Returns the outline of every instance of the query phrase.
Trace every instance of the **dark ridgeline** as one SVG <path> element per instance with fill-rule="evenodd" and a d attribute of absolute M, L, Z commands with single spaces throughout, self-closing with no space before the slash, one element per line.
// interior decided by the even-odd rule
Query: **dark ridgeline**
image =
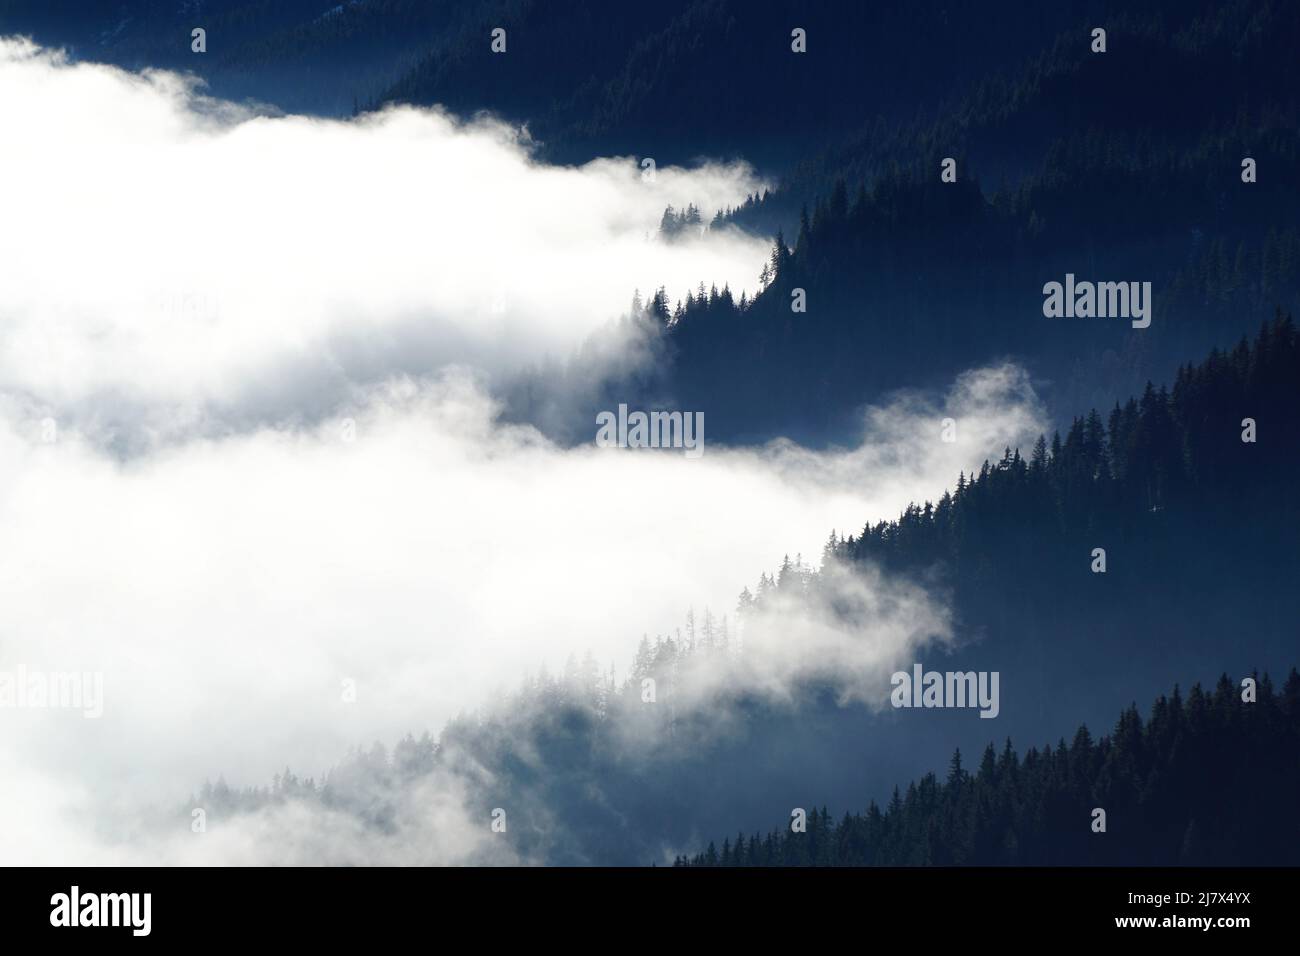
<path fill-rule="evenodd" d="M 959 601 L 975 601 L 990 588 L 1000 595 L 1019 584 L 1025 601 L 1042 601 L 1060 610 L 1061 598 L 1070 595 L 1079 553 L 1109 543 L 1135 571 L 1128 579 L 1130 597 L 1175 585 L 1193 593 L 1198 586 L 1254 585 L 1234 561 L 1271 562 L 1285 568 L 1295 567 L 1300 515 L 1294 480 L 1300 465 L 1300 347 L 1293 318 L 1279 314 L 1251 342 L 1245 339 L 1228 352 L 1214 351 L 1202 364 L 1180 368 L 1172 390 L 1148 383 L 1141 397 L 1118 403 L 1104 416 L 1095 409 L 1073 420 L 1065 435 L 1040 436 L 1027 456 L 1008 448 L 998 462 L 985 461 L 977 475 L 960 475 L 955 488 L 934 503 L 913 504 L 896 521 L 881 521 L 833 545 L 832 553 L 847 560 L 873 562 L 895 571 L 914 572 L 940 564 L 949 568 Z M 1177 578 L 1164 584 L 1139 572 L 1177 569 Z M 1255 441 L 1242 440 L 1251 419 Z"/>
<path fill-rule="evenodd" d="M 837 823 L 824 807 L 808 809 L 803 833 L 787 827 L 710 843 L 703 852 L 677 859 L 675 866 L 1176 865 L 1300 865 L 1300 842 L 1295 814 L 1300 798 L 1300 674 L 1293 668 L 1279 694 L 1267 676 L 1257 676 L 1256 700 L 1244 703 L 1241 688 L 1223 675 L 1211 693 L 1194 684 L 1185 700 L 1178 689 L 1156 700 L 1145 723 L 1135 704 L 1122 712 L 1112 732 L 1096 741 L 1082 725 L 1071 740 L 1029 749 L 1021 760 L 1008 738 L 999 753 L 989 742 L 976 769 L 964 767 L 960 751 L 954 752 L 944 780 L 931 773 L 895 791 L 883 810 L 873 800 L 864 813 L 846 814 Z M 1105 810 L 1105 832 L 1093 832 L 1094 809 Z"/>
<path fill-rule="evenodd" d="M 327 0 L 207 0 L 199 9 L 169 0 L 139 0 L 128 7 L 91 0 L 0 0 L 0 32 L 32 32 L 40 42 L 69 45 L 76 56 L 129 65 L 190 69 L 205 77 L 218 96 L 250 96 L 286 109 L 342 115 L 392 102 L 442 105 L 463 114 L 486 110 L 531 127 L 553 161 L 580 162 L 601 154 L 653 155 L 665 162 L 687 162 L 701 155 L 741 156 L 763 164 L 782 164 L 819 149 L 825 141 L 880 117 L 909 121 L 958 89 L 1050 42 L 1059 31 L 1085 27 L 1115 4 L 1086 0 L 1008 2 L 999 15 L 942 0 L 910 0 L 894 4 L 808 3 L 797 0 L 677 0 L 603 5 L 595 16 L 590 0 Z M 1193 19 L 1203 4 L 1165 3 L 1176 24 Z M 208 53 L 192 57 L 188 35 L 194 26 L 208 30 Z M 487 38 L 495 27 L 507 30 L 507 54 L 493 54 Z M 809 54 L 791 56 L 791 30 L 807 30 Z"/>

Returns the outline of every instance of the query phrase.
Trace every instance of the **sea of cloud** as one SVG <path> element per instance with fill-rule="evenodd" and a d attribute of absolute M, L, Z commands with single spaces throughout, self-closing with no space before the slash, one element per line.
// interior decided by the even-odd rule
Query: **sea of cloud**
<path fill-rule="evenodd" d="M 126 826 L 135 807 L 173 801 L 219 773 L 233 783 L 261 783 L 285 765 L 318 774 L 350 747 L 427 728 L 499 698 L 526 673 L 590 650 L 603 662 L 626 663 L 642 634 L 669 631 L 689 606 L 729 613 L 739 591 L 790 553 L 816 559 L 830 530 L 849 532 L 942 489 L 1003 444 L 1026 443 L 1042 426 L 1043 412 L 1023 372 L 1010 366 L 968 372 L 943 396 L 900 396 L 868 411 L 854 447 L 814 452 L 780 440 L 758 448 L 710 448 L 696 461 L 678 453 L 559 445 L 531 427 L 504 422 L 492 375 L 569 351 L 622 313 L 634 288 L 685 290 L 703 281 L 752 289 L 768 243 L 733 231 L 667 245 L 654 236 L 664 205 L 694 203 L 709 211 L 736 203 L 760 184 L 743 164 L 660 170 L 650 183 L 633 157 L 555 168 L 536 161 L 523 134 L 498 123 L 405 108 L 344 122 L 267 114 L 207 99 L 188 78 L 77 63 L 21 40 L 0 39 L 0 210 L 0 667 L 103 673 L 103 717 L 58 709 L 0 709 L 0 845 L 13 862 L 280 861 L 300 830 L 346 831 L 351 822 L 303 819 L 292 806 L 208 844 Z M 852 683 L 894 651 L 946 634 L 944 608 L 922 590 L 886 593 L 878 578 L 852 582 L 866 637 L 814 621 L 818 668 Z M 453 781 L 418 797 L 438 860 L 456 863 L 481 849 Z M 779 696 L 804 675 L 807 657 L 756 639 L 748 667 L 754 686 Z M 365 862 L 406 860 L 399 840 L 366 844 Z M 958 420 L 957 442 L 940 441 L 941 418 Z"/>

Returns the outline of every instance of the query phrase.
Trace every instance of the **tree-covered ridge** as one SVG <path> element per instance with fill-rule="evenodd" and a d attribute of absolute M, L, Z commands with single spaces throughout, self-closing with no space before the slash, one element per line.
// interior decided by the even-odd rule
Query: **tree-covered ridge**
<path fill-rule="evenodd" d="M 1097 740 L 1081 725 L 1071 742 L 1029 749 L 1021 759 L 1007 739 L 1000 753 L 989 742 L 976 769 L 964 767 L 960 750 L 954 753 L 944 781 L 931 773 L 895 792 L 883 810 L 873 801 L 863 813 L 847 814 L 837 824 L 825 808 L 808 810 L 804 833 L 788 827 L 708 844 L 706 851 L 675 861 L 678 866 L 1125 865 L 1295 865 L 1300 862 L 1300 841 L 1294 815 L 1300 796 L 1300 675 L 1293 667 L 1279 694 L 1268 677 L 1255 675 L 1254 700 L 1224 675 L 1211 693 L 1195 684 L 1185 700 L 1178 689 L 1156 700 L 1145 723 L 1134 704 L 1122 712 L 1112 732 Z M 1094 832 L 1094 809 L 1105 810 L 1105 832 Z"/>
<path fill-rule="evenodd" d="M 1054 384 L 1049 398 L 1057 411 L 1085 408 L 1172 375 L 1178 366 L 1253 329 L 1278 306 L 1291 311 L 1300 303 L 1300 235 L 1296 194 L 1286 186 L 1300 173 L 1300 143 L 1292 125 L 1288 132 L 1261 132 L 1185 149 L 1145 151 L 1126 134 L 1081 133 L 1064 142 L 1040 171 L 989 191 L 959 159 L 957 182 L 940 182 L 938 154 L 856 185 L 841 179 L 797 218 L 797 232 L 780 232 L 759 293 L 745 310 L 689 301 L 671 330 L 671 388 L 681 404 L 712 413 L 715 434 L 745 436 L 755 421 L 803 441 L 846 441 L 853 409 L 896 387 L 939 384 L 966 369 L 1011 355 Z M 1131 330 L 1126 322 L 1046 318 L 1042 312 L 1044 283 L 1071 273 L 1082 279 L 1152 282 L 1152 326 Z M 1241 183 L 1241 158 L 1265 155 L 1278 178 L 1272 182 Z"/>
<path fill-rule="evenodd" d="M 381 99 L 483 105 L 479 91 L 490 91 L 493 108 L 531 123 L 553 158 L 575 162 L 596 152 L 645 155 L 677 163 L 702 154 L 745 157 L 761 164 L 783 164 L 845 127 L 885 114 L 892 120 L 937 103 L 948 84 L 974 79 L 1004 59 L 1035 51 L 1072 20 L 1083 23 L 1104 4 L 1088 0 L 1067 0 L 1049 7 L 1016 1 L 1007 15 L 996 19 L 937 0 L 915 0 L 906 4 L 809 4 L 794 0 L 673 0 L 652 5 L 623 5 L 598 19 L 590 16 L 589 5 L 573 0 L 510 0 L 485 6 L 483 23 L 505 26 L 519 42 L 509 57 L 486 63 L 478 38 L 441 54 L 431 53 L 391 86 Z M 809 53 L 797 54 L 791 50 L 793 27 L 806 31 Z"/>
<path fill-rule="evenodd" d="M 801 204 L 829 196 L 837 181 L 869 185 L 898 167 L 933 173 L 941 156 L 959 157 L 961 167 L 994 184 L 1040 175 L 1077 181 L 1079 171 L 1164 165 L 1170 174 L 1197 154 L 1254 155 L 1295 163 L 1294 119 L 1300 85 L 1288 45 L 1300 26 L 1300 10 L 1290 3 L 1217 2 L 1151 3 L 1143 10 L 1078 10 L 1055 36 L 990 70 L 973 83 L 952 86 L 947 100 L 932 114 L 921 111 L 892 124 L 879 117 L 812 151 L 787 171 L 778 189 L 735 213 L 736 221 L 774 231 L 779 223 L 791 228 Z M 1094 26 L 1105 26 L 1109 44 L 1104 55 L 1095 54 L 1087 40 Z"/>
<path fill-rule="evenodd" d="M 1108 52 L 1094 55 L 1076 30 L 1002 75 L 990 75 L 938 111 L 893 124 L 875 119 L 857 135 L 786 171 L 777 188 L 726 213 L 724 220 L 783 238 L 764 277 L 766 287 L 747 311 L 684 303 L 687 319 L 672 328 L 672 387 L 680 403 L 711 412 L 715 434 L 745 439 L 774 431 L 809 442 L 845 442 L 853 426 L 851 410 L 898 386 L 936 385 L 965 369 L 1011 355 L 1051 384 L 1051 411 L 1063 414 L 1139 390 L 1146 379 L 1167 380 L 1177 366 L 1256 328 L 1276 308 L 1300 307 L 1300 206 L 1291 185 L 1300 174 L 1295 66 L 1280 48 L 1300 25 L 1295 5 L 1156 5 L 1145 14 L 1112 18 Z M 1104 321 L 1049 320 L 1041 314 L 1043 283 L 1069 273 L 1087 277 L 1152 281 L 1154 325 L 1142 331 Z M 1240 180 L 1245 156 L 1272 170 L 1272 179 Z M 956 182 L 940 181 L 940 160 L 956 159 Z M 792 309 L 794 290 L 802 290 L 806 312 Z"/>
<path fill-rule="evenodd" d="M 1300 513 L 1294 493 L 1295 466 L 1300 459 L 1300 343 L 1292 317 L 1279 315 L 1250 342 L 1244 339 L 1230 352 L 1214 351 L 1202 364 L 1180 368 L 1172 390 L 1148 384 L 1141 398 L 1115 405 L 1105 418 L 1095 409 L 1073 421 L 1065 436 L 1039 437 L 1028 457 L 1008 448 L 998 463 L 985 462 L 977 475 L 959 477 L 954 492 L 945 492 L 937 503 L 912 504 L 897 520 L 878 522 L 834 545 L 834 553 L 851 560 L 871 560 L 892 568 L 914 568 L 942 561 L 962 570 L 963 583 L 974 588 L 995 564 L 1022 567 L 1062 544 L 1072 548 L 1082 535 L 1100 544 L 1197 524 L 1203 529 L 1235 526 L 1243 515 L 1267 507 L 1270 526 L 1283 534 L 1296 526 Z"/>

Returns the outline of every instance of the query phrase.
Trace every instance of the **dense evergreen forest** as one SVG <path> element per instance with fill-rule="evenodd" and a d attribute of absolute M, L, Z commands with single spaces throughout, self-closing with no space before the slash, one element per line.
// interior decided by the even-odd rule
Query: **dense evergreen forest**
<path fill-rule="evenodd" d="M 940 184 L 937 175 L 885 177 L 851 199 L 843 182 L 802 221 L 793 249 L 779 235 L 763 277 L 766 286 L 753 302 L 740 301 L 726 289 L 702 290 L 673 305 L 663 323 L 671 364 L 666 387 L 684 407 L 707 409 L 718 435 L 750 440 L 775 432 L 811 441 L 850 440 L 856 411 L 893 387 L 945 384 L 962 370 L 1011 356 L 1051 383 L 1046 395 L 1058 415 L 1132 391 L 1251 330 L 1280 303 L 1293 309 L 1300 295 L 1300 235 L 1295 226 L 1294 195 L 1283 198 L 1275 191 L 1231 200 L 1240 210 L 1221 216 L 1211 235 L 1174 209 L 1202 209 L 1222 200 L 1222 189 L 1182 184 L 1172 196 L 1168 178 L 1153 170 L 1124 174 L 1124 188 L 1087 190 L 1089 210 L 1063 211 L 1078 202 L 1078 183 L 1027 181 L 1018 195 L 984 197 L 977 183 Z M 1153 325 L 1140 331 L 1115 320 L 1046 319 L 1042 314 L 1042 285 L 1069 272 L 1087 276 L 1153 277 Z M 1079 176 L 1088 183 L 1110 175 L 1098 167 Z M 1245 223 L 1255 210 L 1270 227 L 1261 230 Z M 802 290 L 807 312 L 791 309 L 796 290 Z M 1237 180 L 1233 168 L 1220 161 L 1224 183 Z M 1157 223 L 1164 241 L 1155 241 L 1149 225 Z"/>
<path fill-rule="evenodd" d="M 1166 9 L 1117 19 L 1104 57 L 1066 33 L 1016 67 L 990 74 L 936 111 L 892 126 L 881 120 L 785 170 L 779 187 L 714 220 L 779 236 L 762 293 L 749 308 L 696 296 L 673 312 L 673 385 L 684 404 L 710 407 L 721 433 L 754 437 L 745 422 L 777 423 L 783 433 L 844 441 L 853 410 L 888 388 L 941 381 L 967 367 L 1010 354 L 1051 384 L 1049 402 L 1058 415 L 1126 394 L 1254 328 L 1279 304 L 1293 310 L 1300 301 L 1300 198 L 1291 185 L 1300 176 L 1299 83 L 1286 38 L 1300 33 L 1300 10 L 1293 5 L 1260 4 L 1249 9 L 1233 5 L 1175 24 Z M 1150 279 L 1156 291 L 1153 325 L 1141 331 L 1102 322 L 1045 321 L 1039 310 L 1042 284 L 1068 273 Z M 1242 157 L 1265 158 L 1278 177 L 1271 182 L 1241 182 Z M 940 162 L 947 156 L 956 160 L 956 182 L 940 182 Z M 792 312 L 793 290 L 803 289 L 807 313 Z"/>
<path fill-rule="evenodd" d="M 1210 693 L 1195 684 L 1184 700 L 1178 688 L 1156 700 L 1145 723 L 1135 704 L 1122 712 L 1111 733 L 1095 741 L 1087 726 L 1080 726 L 1071 741 L 1031 748 L 1020 758 L 1007 738 L 1000 752 L 988 743 L 976 768 L 965 767 L 960 751 L 954 752 L 944 780 L 931 773 L 894 793 L 883 810 L 873 801 L 863 813 L 846 813 L 837 823 L 825 808 L 809 810 L 802 833 L 787 827 L 710 843 L 704 852 L 676 859 L 677 866 L 1167 865 L 1298 865 L 1300 857 L 1294 814 L 1300 798 L 1300 674 L 1293 668 L 1279 693 L 1265 674 L 1249 692 L 1223 676 Z M 1094 809 L 1105 810 L 1105 832 L 1094 830 Z"/>
<path fill-rule="evenodd" d="M 956 487 L 937 502 L 912 505 L 899 519 L 867 526 L 860 535 L 833 544 L 835 555 L 907 571 L 944 560 L 963 584 L 978 590 L 993 566 L 979 557 L 999 551 L 998 562 L 1014 565 L 1016 574 L 1026 572 L 1061 542 L 1083 535 L 1127 541 L 1194 517 L 1204 532 L 1230 534 L 1230 527 L 1247 525 L 1264 508 L 1268 523 L 1286 533 L 1300 522 L 1300 508 L 1294 494 L 1294 470 L 1300 462 L 1300 347 L 1292 317 L 1279 315 L 1251 341 L 1244 339 L 1229 352 L 1214 351 L 1204 363 L 1180 368 L 1172 390 L 1148 384 L 1141 397 L 1118 403 L 1104 416 L 1095 409 L 1073 421 L 1065 435 L 1040 436 L 1027 457 L 1008 448 L 999 462 L 985 462 L 977 475 L 959 475 Z M 1259 548 L 1274 537 L 1255 538 Z M 1270 431 L 1266 441 L 1258 428 Z"/>

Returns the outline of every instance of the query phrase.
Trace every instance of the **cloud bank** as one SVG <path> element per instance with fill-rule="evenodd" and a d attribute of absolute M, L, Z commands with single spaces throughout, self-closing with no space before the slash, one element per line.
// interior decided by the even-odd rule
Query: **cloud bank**
<path fill-rule="evenodd" d="M 134 74 L 103 65 L 76 64 L 22 40 L 0 38 L 0 126 L 5 144 L 0 271 L 0 385 L 109 433 L 146 427 L 163 436 L 236 421 L 261 421 L 323 413 L 353 385 L 456 362 L 496 371 L 570 354 L 587 336 L 623 311 L 634 290 L 664 286 L 676 296 L 704 281 L 754 291 L 768 243 L 731 230 L 686 243 L 660 243 L 655 232 L 665 206 L 693 202 L 708 212 L 737 203 L 761 183 L 744 163 L 644 171 L 634 157 L 602 159 L 574 168 L 534 162 L 525 133 L 490 119 L 463 121 L 438 110 L 395 108 L 349 121 L 261 114 L 204 97 L 193 81 L 165 71 Z"/>
<path fill-rule="evenodd" d="M 364 841 L 346 817 L 303 817 L 290 806 L 206 842 L 133 824 L 142 805 L 176 800 L 210 776 L 257 784 L 284 767 L 319 774 L 349 748 L 418 731 L 498 699 L 528 671 L 591 650 L 601 662 L 628 662 L 642 634 L 670 631 L 688 607 L 730 611 L 740 588 L 796 551 L 815 558 L 831 529 L 848 532 L 941 489 L 1004 444 L 1025 444 L 1042 426 L 1043 413 L 1022 372 L 1007 366 L 964 375 L 946 397 L 904 396 L 868 412 L 856 447 L 815 453 L 781 441 L 761 448 L 708 448 L 698 461 L 673 452 L 557 445 L 533 428 L 503 422 L 492 375 L 573 348 L 622 311 L 634 287 L 691 288 L 702 278 L 747 289 L 767 244 L 735 233 L 663 246 L 651 235 L 665 204 L 730 205 L 757 185 L 745 166 L 663 170 L 648 184 L 631 158 L 556 169 L 535 163 L 519 133 L 489 121 L 466 123 L 436 111 L 400 109 L 352 122 L 265 116 L 207 99 L 180 77 L 71 63 L 22 41 L 0 40 L 0 126 L 6 140 L 0 286 L 0 670 L 103 672 L 103 717 L 91 721 L 68 709 L 0 709 L 0 843 L 9 862 L 337 862 L 324 838 L 307 847 L 305 833 L 334 834 L 350 862 L 416 862 L 402 837 Z M 863 627 L 812 621 L 809 638 L 849 699 L 893 649 L 946 635 L 942 603 L 920 591 L 890 592 L 868 577 L 845 584 Z M 410 797 L 410 826 L 434 861 L 502 860 L 481 845 L 481 815 L 454 779 Z M 809 674 L 805 658 L 756 634 L 745 682 L 777 698 Z M 957 419 L 957 442 L 940 441 L 940 419 Z"/>
<path fill-rule="evenodd" d="M 427 382 L 394 380 L 338 419 L 299 429 L 265 428 L 220 439 L 198 438 L 124 461 L 71 431 L 43 444 L 24 420 L 0 419 L 0 668 L 104 672 L 103 717 L 89 721 L 72 711 L 7 711 L 9 760 L 39 776 L 30 792 L 59 792 L 39 813 L 63 805 L 72 819 L 84 819 L 79 796 L 101 804 L 183 793 L 216 773 L 247 783 L 265 780 L 284 766 L 319 773 L 349 747 L 438 726 L 459 711 L 492 701 L 541 664 L 557 670 L 574 652 L 625 665 L 642 633 L 670 632 L 688 606 L 730 612 L 739 589 L 790 552 L 817 556 L 829 530 L 856 531 L 867 518 L 891 515 L 919 493 L 937 494 L 959 466 L 970 468 L 983 453 L 971 443 L 941 443 L 938 412 L 952 412 L 973 436 L 1038 422 L 1012 391 L 978 418 L 947 402 L 920 411 L 912 401 L 868 416 L 891 423 L 886 434 L 867 431 L 859 449 L 816 453 L 781 444 L 762 449 L 708 449 L 698 461 L 670 451 L 557 446 L 531 428 L 500 423 L 493 400 L 462 375 Z M 851 685 L 895 650 L 943 631 L 944 615 L 924 593 L 883 592 L 870 581 L 854 580 L 851 597 L 865 608 L 863 632 L 815 620 L 807 630 L 817 653 L 791 655 L 789 621 L 749 658 L 753 687 L 780 697 L 813 659 Z M 879 609 L 905 600 L 910 613 L 880 622 Z M 934 449 L 928 455 L 903 455 L 902 435 Z M 11 807 L 0 819 L 25 831 L 23 813 Z M 995 443 L 1024 441 L 1031 432 L 1012 430 Z M 345 681 L 355 688 L 355 703 L 344 700 Z M 75 784 L 60 791 L 46 776 Z M 969 395 L 969 379 L 950 399 Z"/>

